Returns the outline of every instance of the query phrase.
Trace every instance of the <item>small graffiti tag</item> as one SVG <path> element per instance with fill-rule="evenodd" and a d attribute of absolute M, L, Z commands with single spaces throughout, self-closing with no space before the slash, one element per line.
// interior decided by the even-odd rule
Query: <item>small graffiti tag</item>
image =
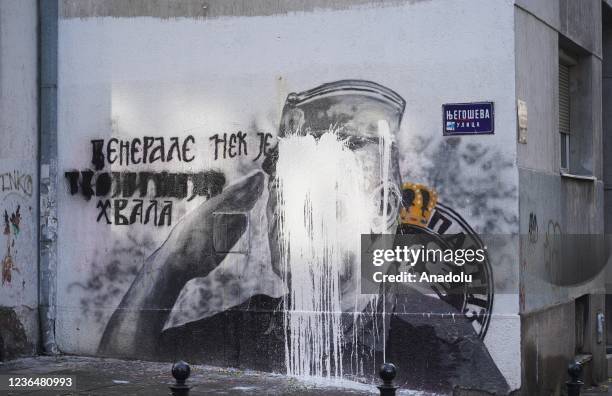
<path fill-rule="evenodd" d="M 10 284 L 12 279 L 12 272 L 15 271 L 19 273 L 19 271 L 14 262 L 11 252 L 11 247 L 14 247 L 14 238 L 18 236 L 20 231 L 21 214 L 20 213 L 20 206 L 17 206 L 17 210 L 9 215 L 5 209 L 4 213 L 4 229 L 3 234 L 7 236 L 7 248 L 6 254 L 2 261 L 2 285 Z"/>
<path fill-rule="evenodd" d="M 557 236 L 562 234 L 562 230 L 560 225 L 557 221 L 549 220 L 547 226 L 545 237 L 544 245 L 545 251 L 546 268 L 553 268 L 554 263 L 558 262 L 559 258 L 559 244 L 560 240 Z"/>
<path fill-rule="evenodd" d="M 32 196 L 33 192 L 33 181 L 31 175 L 17 170 L 12 170 L 14 171 L 4 173 L 0 173 L 0 192 L 15 192 L 23 194 L 27 196 Z"/>
<path fill-rule="evenodd" d="M 532 244 L 537 242 L 539 237 L 538 236 L 538 223 L 536 214 L 532 213 L 530 213 L 529 220 L 529 227 L 528 232 L 529 236 L 529 240 Z"/>

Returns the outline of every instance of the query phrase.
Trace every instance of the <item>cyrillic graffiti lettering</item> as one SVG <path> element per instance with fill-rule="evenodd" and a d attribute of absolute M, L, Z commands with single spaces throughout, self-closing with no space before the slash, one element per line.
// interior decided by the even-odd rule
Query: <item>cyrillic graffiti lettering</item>
<path fill-rule="evenodd" d="M 191 134 L 184 138 L 174 137 L 169 138 L 144 136 L 142 139 L 138 138 L 134 138 L 130 140 L 122 140 L 115 138 L 110 138 L 107 142 L 103 139 L 95 139 L 91 141 L 92 145 L 92 160 L 95 170 L 102 170 L 107 163 L 111 165 L 115 164 L 120 165 L 145 164 L 150 163 L 176 161 L 190 162 L 194 160 L 194 156 L 189 153 L 195 143 L 195 139 Z"/>
<path fill-rule="evenodd" d="M 131 225 L 136 223 L 143 224 L 152 224 L 156 226 L 170 226 L 172 223 L 172 201 L 165 201 L 151 200 L 147 203 L 141 199 L 134 199 L 130 200 L 126 199 L 108 199 L 98 201 L 97 207 L 99 210 L 97 221 L 104 220 L 106 224 L 123 225 Z"/>
<path fill-rule="evenodd" d="M 196 197 L 201 196 L 208 198 L 220 193 L 226 181 L 223 173 L 213 170 L 195 173 L 145 172 L 95 172 L 88 170 L 82 171 L 69 171 L 64 173 L 68 181 L 70 194 L 74 195 L 79 193 L 88 201 L 92 196 L 101 197 L 115 197 L 130 198 L 136 194 L 140 197 L 152 196 L 156 198 L 169 198 L 186 199 L 190 201 Z"/>
<path fill-rule="evenodd" d="M 187 199 L 189 201 L 197 197 L 209 198 L 220 193 L 226 182 L 224 174 L 213 170 L 196 173 L 144 172 L 95 172 L 90 170 L 76 171 L 65 172 L 65 176 L 68 181 L 70 195 L 80 194 L 88 201 L 94 196 L 103 198 L 98 201 L 96 207 L 98 211 L 96 221 L 112 225 L 152 224 L 156 226 L 171 226 L 173 202 L 168 200 L 161 201 L 156 198 Z M 144 197 L 151 197 L 155 198 L 145 203 Z"/>

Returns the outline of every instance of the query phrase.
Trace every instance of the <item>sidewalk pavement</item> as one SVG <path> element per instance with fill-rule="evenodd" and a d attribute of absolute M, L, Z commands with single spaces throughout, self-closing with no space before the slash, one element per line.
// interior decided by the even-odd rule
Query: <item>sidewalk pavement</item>
<path fill-rule="evenodd" d="M 31 375 L 75 375 L 77 391 L 47 391 L 37 390 L 9 392 L 9 395 L 170 395 L 169 385 L 174 382 L 171 373 L 171 363 L 165 363 L 68 356 L 50 357 L 23 358 L 0 364 L 0 374 Z M 191 374 L 188 383 L 193 386 L 190 396 L 209 395 L 335 395 L 341 396 L 368 395 L 377 395 L 378 391 L 375 386 L 355 383 L 347 381 L 341 384 L 331 386 L 313 382 L 307 382 L 288 377 L 283 375 L 233 369 L 225 369 L 200 365 L 191 365 Z M 427 395 L 424 393 L 403 390 L 400 395 Z"/>
<path fill-rule="evenodd" d="M 607 382 L 597 387 L 583 387 L 581 392 L 581 396 L 612 396 L 612 378 L 608 378 Z"/>
<path fill-rule="evenodd" d="M 174 382 L 171 373 L 171 363 L 135 361 L 74 356 L 40 356 L 20 359 L 7 362 L 0 362 L 0 375 L 13 374 L 17 376 L 38 375 L 69 375 L 76 376 L 77 391 L 50 391 L 36 390 L 7 392 L 0 390 L 1 395 L 138 395 L 165 396 L 170 394 L 168 386 Z M 187 383 L 193 386 L 189 396 L 210 395 L 294 395 L 304 396 L 325 395 L 344 396 L 379 395 L 378 391 L 374 385 L 360 384 L 348 381 L 332 386 L 320 383 L 300 380 L 282 375 L 246 370 L 228 369 L 199 365 L 191 365 L 191 375 Z M 597 387 L 583 387 L 581 396 L 612 396 L 612 377 L 607 383 Z M 402 389 L 397 393 L 401 396 L 434 396 L 428 393 Z"/>

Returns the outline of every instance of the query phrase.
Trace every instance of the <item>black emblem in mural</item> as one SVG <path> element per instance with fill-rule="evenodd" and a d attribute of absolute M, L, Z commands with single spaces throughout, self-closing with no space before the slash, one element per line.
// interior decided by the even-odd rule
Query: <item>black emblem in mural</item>
<path fill-rule="evenodd" d="M 400 212 L 400 224 L 398 228 L 398 233 L 427 233 L 431 239 L 430 243 L 440 248 L 484 250 L 485 246 L 478 236 L 464 219 L 455 211 L 439 202 L 436 191 L 422 184 L 404 183 L 402 187 L 402 208 Z M 439 297 L 454 307 L 468 318 L 481 338 L 485 337 L 489 325 L 494 293 L 492 271 L 488 257 L 485 253 L 485 260 L 481 262 L 475 261 L 465 264 L 464 272 L 472 275 L 472 282 L 465 284 L 458 283 L 440 284 L 433 284 L 432 288 Z M 444 274 L 453 270 L 447 265 L 438 265 L 435 269 L 422 263 L 416 272 L 439 273 Z"/>

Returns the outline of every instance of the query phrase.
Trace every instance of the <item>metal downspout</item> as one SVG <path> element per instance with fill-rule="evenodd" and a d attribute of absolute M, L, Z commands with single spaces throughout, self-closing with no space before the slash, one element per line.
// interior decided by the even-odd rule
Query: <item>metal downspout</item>
<path fill-rule="evenodd" d="M 57 238 L 57 93 L 57 68 L 58 30 L 58 0 L 38 0 L 39 18 L 39 153 L 40 157 L 39 182 L 40 199 L 39 206 L 39 315 L 43 349 L 44 354 L 54 355 L 59 353 L 55 337 L 56 303 Z"/>

